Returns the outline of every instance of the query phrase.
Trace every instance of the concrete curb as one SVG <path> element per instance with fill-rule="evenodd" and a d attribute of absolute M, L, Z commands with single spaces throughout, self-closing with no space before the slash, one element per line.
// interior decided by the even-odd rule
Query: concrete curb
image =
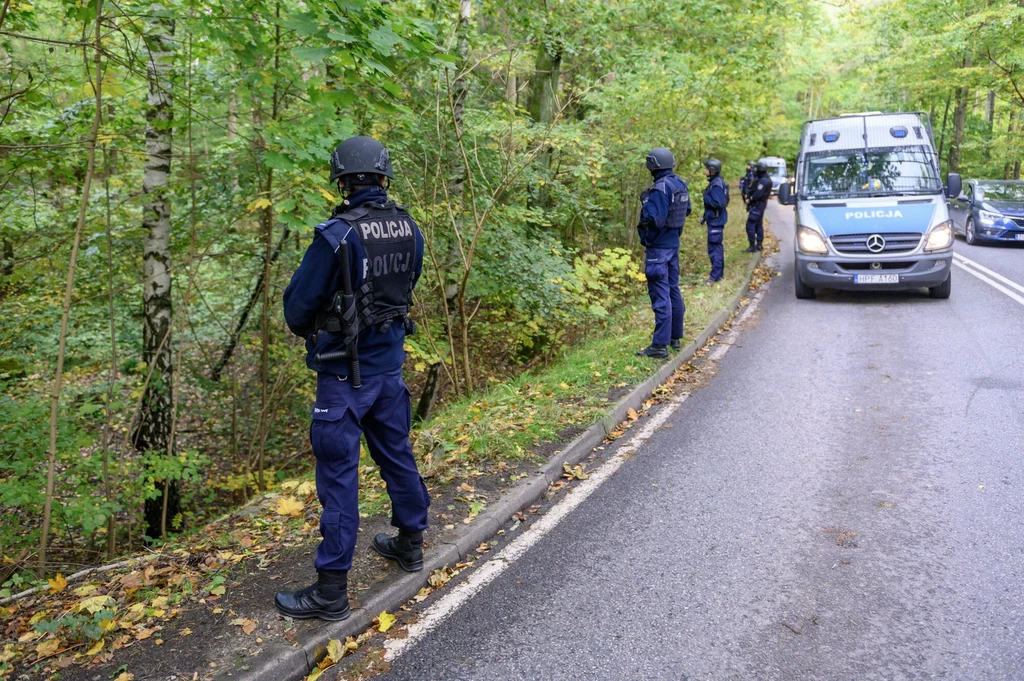
<path fill-rule="evenodd" d="M 403 574 L 352 611 L 351 615 L 346 621 L 323 624 L 300 649 L 273 643 L 256 655 L 230 668 L 219 671 L 214 678 L 218 681 L 300 681 L 313 670 L 330 640 L 356 636 L 364 631 L 382 610 L 393 611 L 416 595 L 427 583 L 428 577 L 433 571 L 458 562 L 479 545 L 493 536 L 513 514 L 542 497 L 550 484 L 561 476 L 564 464 L 574 465 L 590 454 L 618 424 L 626 420 L 629 409 L 637 409 L 683 364 L 691 359 L 729 320 L 747 291 L 761 257 L 758 252 L 751 256 L 745 282 L 723 311 L 687 346 L 660 367 L 657 372 L 618 401 L 612 409 L 538 468 L 536 474 L 516 485 L 476 518 L 465 533 L 454 540 L 440 541 L 426 554 L 423 572 Z"/>

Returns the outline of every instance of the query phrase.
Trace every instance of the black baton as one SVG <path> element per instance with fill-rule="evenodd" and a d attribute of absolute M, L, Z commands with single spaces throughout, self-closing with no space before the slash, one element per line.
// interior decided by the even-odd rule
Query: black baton
<path fill-rule="evenodd" d="M 357 349 L 358 327 L 358 321 L 347 242 L 341 241 L 338 248 L 342 277 L 342 290 L 341 295 L 335 295 L 334 307 L 341 320 L 341 325 L 345 350 L 317 354 L 314 359 L 320 363 L 346 358 L 350 360 L 352 387 L 357 388 L 361 387 L 361 372 Z"/>

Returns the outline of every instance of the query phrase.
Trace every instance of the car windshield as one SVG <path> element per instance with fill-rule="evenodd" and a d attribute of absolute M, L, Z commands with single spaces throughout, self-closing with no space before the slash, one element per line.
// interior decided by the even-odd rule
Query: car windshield
<path fill-rule="evenodd" d="M 943 188 L 932 160 L 932 150 L 922 147 L 889 148 L 808 154 L 805 158 L 802 192 L 809 198 L 838 197 L 860 197 L 907 194 L 912 193 L 935 193 Z"/>
<path fill-rule="evenodd" d="M 980 184 L 979 188 L 984 199 L 996 201 L 1003 201 L 1024 202 L 1024 183 L 1018 184 Z"/>

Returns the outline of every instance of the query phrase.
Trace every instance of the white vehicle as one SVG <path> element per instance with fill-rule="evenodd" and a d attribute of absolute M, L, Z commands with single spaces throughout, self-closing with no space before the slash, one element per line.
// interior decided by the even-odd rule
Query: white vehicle
<path fill-rule="evenodd" d="M 786 160 L 780 157 L 761 157 L 758 162 L 765 164 L 768 170 L 768 175 L 772 181 L 772 195 L 777 194 L 779 187 L 788 180 Z"/>
<path fill-rule="evenodd" d="M 926 113 L 867 113 L 804 122 L 794 188 L 787 182 L 780 187 L 779 202 L 796 207 L 795 282 L 797 298 L 814 298 L 816 289 L 893 290 L 926 287 L 934 299 L 950 297 L 953 231 L 945 199 L 960 196 L 962 182 L 959 174 L 949 174 L 944 188 Z"/>

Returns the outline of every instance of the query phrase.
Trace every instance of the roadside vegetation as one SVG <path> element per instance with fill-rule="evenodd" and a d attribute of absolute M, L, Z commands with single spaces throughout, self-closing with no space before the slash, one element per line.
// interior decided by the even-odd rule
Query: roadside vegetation
<path fill-rule="evenodd" d="M 650 323 L 635 232 L 639 192 L 650 181 L 642 160 L 651 146 L 670 146 L 696 203 L 682 250 L 688 334 L 700 329 L 738 286 L 743 212 L 734 186 L 725 284 L 703 289 L 708 264 L 699 217 L 703 158 L 719 157 L 733 183 L 748 160 L 771 154 L 794 159 L 801 120 L 853 110 L 920 109 L 930 113 L 944 169 L 970 176 L 1019 178 L 1024 149 L 1024 6 L 1019 2 L 908 0 L 839 3 L 633 0 L 504 3 L 481 0 L 302 2 L 291 0 L 112 2 L 101 0 L 4 0 L 0 12 L 0 384 L 0 557 L 0 601 L 33 586 L 53 595 L 73 593 L 67 575 L 170 545 L 182 553 L 211 520 L 309 473 L 308 416 L 314 386 L 299 339 L 290 336 L 280 315 L 280 296 L 316 225 L 339 200 L 325 180 L 329 150 L 349 134 L 374 134 L 390 148 L 398 176 L 392 192 L 420 221 L 429 246 L 414 313 L 421 332 L 408 340 L 407 374 L 417 415 L 415 446 L 425 471 L 444 486 L 481 467 L 538 456 L 535 449 L 593 421 L 620 390 L 643 379 L 651 364 L 631 355 L 648 337 Z M 136 605 L 167 614 L 176 604 L 144 590 L 177 578 L 168 571 L 113 590 L 102 584 L 68 602 L 27 613 L 40 599 L 0 604 L 7 627 L 0 672 L 17 664 L 88 664 L 114 647 L 112 616 Z M 370 516 L 387 509 L 379 477 L 366 465 L 362 511 Z M 172 584 L 183 597 L 220 588 L 205 576 Z M 133 637 L 145 620 L 129 620 Z"/>

